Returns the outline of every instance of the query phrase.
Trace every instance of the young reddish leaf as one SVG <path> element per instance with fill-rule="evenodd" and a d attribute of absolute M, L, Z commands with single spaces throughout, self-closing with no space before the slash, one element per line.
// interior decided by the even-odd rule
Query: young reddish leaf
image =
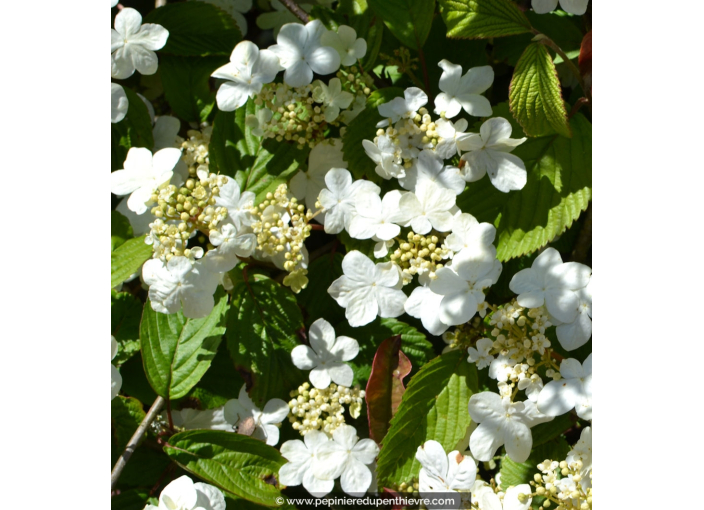
<path fill-rule="evenodd" d="M 369 423 L 370 437 L 379 443 L 387 433 L 390 421 L 394 415 L 401 401 L 405 388 L 402 380 L 410 373 L 412 366 L 410 361 L 400 349 L 401 343 L 401 335 L 396 335 L 385 340 L 381 343 L 374 357 L 371 374 L 366 389 L 366 397 Z"/>

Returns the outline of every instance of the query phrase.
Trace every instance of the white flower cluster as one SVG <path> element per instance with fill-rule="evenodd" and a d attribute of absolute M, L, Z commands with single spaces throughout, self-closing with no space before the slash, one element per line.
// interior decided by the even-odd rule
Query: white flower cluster
<path fill-rule="evenodd" d="M 162 491 L 159 497 L 158 507 L 148 503 L 144 510 L 226 510 L 226 502 L 223 494 L 217 487 L 207 484 L 201 482 L 195 483 L 187 476 L 183 475 L 168 484 Z"/>

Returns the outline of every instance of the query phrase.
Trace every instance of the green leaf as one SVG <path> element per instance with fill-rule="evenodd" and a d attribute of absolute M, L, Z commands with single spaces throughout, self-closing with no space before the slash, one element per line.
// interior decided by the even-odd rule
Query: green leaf
<path fill-rule="evenodd" d="M 112 170 L 122 169 L 128 150 L 132 147 L 145 147 L 151 150 L 154 145 L 151 120 L 149 113 L 145 104 L 137 94 L 127 87 L 123 86 L 129 104 L 127 113 L 124 119 L 120 122 L 111 124 L 111 164 Z"/>
<path fill-rule="evenodd" d="M 415 370 L 435 356 L 432 345 L 426 338 L 424 334 L 413 327 L 405 323 L 392 318 L 377 318 L 370 324 L 355 328 L 351 327 L 347 321 L 343 321 L 335 326 L 336 336 L 348 336 L 357 340 L 359 344 L 359 354 L 349 364 L 354 370 L 354 384 L 365 385 L 371 372 L 372 365 L 378 346 L 386 339 L 396 335 L 401 335 L 401 349 L 410 360 Z"/>
<path fill-rule="evenodd" d="M 441 355 L 422 367 L 418 373 L 411 378 L 397 412 L 383 441 L 377 465 L 377 474 L 380 486 L 391 487 L 404 482 L 408 483 L 419 474 L 420 464 L 415 458 L 416 449 L 430 439 L 438 441 L 447 452 L 451 451 L 464 436 L 471 421 L 468 410 L 469 397 L 478 390 L 477 374 L 475 366 L 466 362 L 465 352 L 453 351 Z"/>
<path fill-rule="evenodd" d="M 345 312 L 328 293 L 327 290 L 334 280 L 343 275 L 341 264 L 344 256 L 340 252 L 333 254 L 326 254 L 316 259 L 309 265 L 308 272 L 309 281 L 308 286 L 297 295 L 297 300 L 304 312 L 306 326 L 310 326 L 316 319 L 323 318 L 332 324 L 344 321 Z"/>
<path fill-rule="evenodd" d="M 183 56 L 230 55 L 236 44 L 242 40 L 242 35 L 233 18 L 223 10 L 211 4 L 203 2 L 181 2 L 170 3 L 152 11 L 144 18 L 144 23 L 155 23 L 161 25 L 169 31 L 169 36 L 165 46 L 160 50 L 160 54 L 167 54 Z M 160 56 L 160 68 L 162 63 Z"/>
<path fill-rule="evenodd" d="M 127 240 L 133 237 L 133 230 L 127 218 L 119 212 L 112 210 L 111 213 L 111 251 L 113 251 Z"/>
<path fill-rule="evenodd" d="M 169 440 L 169 445 L 163 447 L 168 456 L 182 467 L 205 481 L 248 501 L 269 506 L 275 506 L 277 497 L 281 495 L 278 486 L 278 470 L 286 462 L 276 449 L 248 436 L 221 431 L 194 430 L 175 434 Z"/>
<path fill-rule="evenodd" d="M 396 38 L 403 44 L 412 49 L 419 50 L 424 44 L 430 31 L 435 7 L 435 0 L 368 0 L 369 5 L 377 15 L 383 19 L 385 24 Z"/>
<path fill-rule="evenodd" d="M 537 465 L 547 459 L 560 461 L 564 459 L 570 449 L 569 445 L 564 438 L 560 437 L 534 447 L 528 460 L 523 463 L 517 463 L 512 460 L 506 454 L 502 457 L 500 470 L 501 476 L 501 487 L 505 490 L 512 486 L 528 483 L 533 480 L 534 473 L 539 472 Z"/>
<path fill-rule="evenodd" d="M 441 8 L 441 13 L 447 27 L 447 37 L 454 38 L 487 38 L 507 36 L 530 32 L 531 26 L 525 15 L 509 0 L 439 0 Z"/>
<path fill-rule="evenodd" d="M 375 171 L 375 164 L 363 149 L 362 141 L 366 139 L 372 141 L 376 135 L 376 124 L 384 118 L 378 113 L 378 106 L 391 100 L 396 97 L 403 96 L 403 89 L 392 87 L 374 91 L 367 100 L 366 107 L 349 125 L 343 139 L 343 159 L 349 163 L 349 169 L 355 179 L 366 178 L 379 184 L 383 180 Z"/>
<path fill-rule="evenodd" d="M 149 493 L 149 489 L 143 489 L 133 489 L 122 491 L 118 495 L 111 497 L 111 510 L 143 510 L 150 499 Z M 157 504 L 159 503 L 155 500 L 154 500 Z"/>
<path fill-rule="evenodd" d="M 197 383 L 208 369 L 225 331 L 223 326 L 227 305 L 227 295 L 220 290 L 216 295 L 216 302 L 212 311 L 207 317 L 200 319 L 185 318 L 180 311 L 174 314 L 165 314 L 154 311 L 149 301 L 145 304 L 142 318 L 140 334 L 144 369 L 151 386 L 157 394 L 168 400 L 174 400 L 187 394 Z"/>
<path fill-rule="evenodd" d="M 572 427 L 573 423 L 569 414 L 564 414 L 549 422 L 540 424 L 531 429 L 532 434 L 533 446 L 534 447 L 541 445 L 549 441 L 554 439 Z"/>
<path fill-rule="evenodd" d="M 228 352 L 225 342 L 221 342 L 216 355 L 211 364 L 211 366 L 193 390 L 191 391 L 190 396 L 198 399 L 203 409 L 211 409 L 222 406 L 230 399 L 238 398 L 240 388 L 244 383 L 243 379 L 238 373 Z"/>
<path fill-rule="evenodd" d="M 250 396 L 256 404 L 261 407 L 271 398 L 287 398 L 289 392 L 305 380 L 305 376 L 292 363 L 290 353 L 293 348 L 299 344 L 297 332 L 304 328 L 301 312 L 291 291 L 265 276 L 256 274 L 250 274 L 234 278 L 233 301 L 227 320 L 227 346 L 237 367 L 251 373 Z"/>
<path fill-rule="evenodd" d="M 118 342 L 118 353 L 112 362 L 116 366 L 121 364 L 138 352 L 140 348 L 139 333 L 139 329 L 142 310 L 142 304 L 137 298 L 130 294 L 125 292 L 117 293 L 111 290 L 111 334 L 115 337 Z"/>
<path fill-rule="evenodd" d="M 111 253 L 111 289 L 120 284 L 140 269 L 144 262 L 151 258 L 152 252 L 152 246 L 145 243 L 145 235 L 131 239 L 121 245 Z"/>
<path fill-rule="evenodd" d="M 160 69 L 166 100 L 176 116 L 183 120 L 190 122 L 203 122 L 208 118 L 215 104 L 215 93 L 211 91 L 209 82 L 211 73 L 229 61 L 224 56 L 189 57 L 165 55 L 160 58 Z M 196 4 L 201 2 L 191 2 Z"/>
<path fill-rule="evenodd" d="M 129 397 L 118 396 L 111 400 L 111 423 L 113 434 L 113 444 L 120 450 L 124 449 L 146 414 L 140 401 L 135 398 Z"/>
<path fill-rule="evenodd" d="M 256 114 L 256 110 L 253 100 L 249 99 L 244 107 L 239 108 L 231 113 L 218 110 L 215 116 L 209 147 L 209 161 L 213 172 L 234 177 L 237 171 L 246 171 L 252 164 L 261 144 L 261 138 L 253 135 L 250 128 L 245 125 L 246 116 Z"/>
<path fill-rule="evenodd" d="M 529 136 L 541 136 L 557 133 L 569 138 L 572 134 L 569 127 L 565 106 L 562 96 L 560 84 L 555 66 L 546 46 L 540 43 L 533 43 L 528 46 L 519 60 L 514 72 L 509 91 L 509 100 L 511 111 L 516 119 L 521 125 Z"/>

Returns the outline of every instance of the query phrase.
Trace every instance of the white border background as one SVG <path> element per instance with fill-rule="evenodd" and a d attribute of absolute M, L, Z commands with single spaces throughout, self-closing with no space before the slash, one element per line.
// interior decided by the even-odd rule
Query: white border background
<path fill-rule="evenodd" d="M 653 1 L 619 2 L 597 0 L 594 72 L 594 244 L 596 311 L 594 329 L 596 338 L 595 391 L 597 402 L 595 440 L 598 508 L 692 508 L 697 497 L 689 483 L 700 472 L 702 415 L 700 399 L 704 348 L 702 329 L 702 216 L 704 209 L 704 137 L 702 133 L 702 25 L 704 5 L 694 0 L 666 3 Z M 107 397 L 108 326 L 107 273 L 107 201 L 109 153 L 107 66 L 107 0 L 8 3 L 3 9 L 2 53 L 3 73 L 2 125 L 4 190 L 2 204 L 4 223 L 0 381 L 3 392 L 1 421 L 3 508 L 35 508 L 49 500 L 82 508 L 108 508 L 109 404 Z"/>

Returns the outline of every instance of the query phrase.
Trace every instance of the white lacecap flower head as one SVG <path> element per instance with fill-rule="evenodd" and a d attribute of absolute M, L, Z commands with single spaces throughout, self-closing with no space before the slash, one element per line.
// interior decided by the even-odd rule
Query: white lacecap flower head
<path fill-rule="evenodd" d="M 162 48 L 166 43 L 169 33 L 164 27 L 156 24 L 142 24 L 142 17 L 137 10 L 130 8 L 124 8 L 115 16 L 114 27 L 111 31 L 111 74 L 113 78 L 122 79 L 130 77 L 136 70 L 145 75 L 150 75 L 156 72 L 158 65 L 158 60 L 154 51 Z"/>

